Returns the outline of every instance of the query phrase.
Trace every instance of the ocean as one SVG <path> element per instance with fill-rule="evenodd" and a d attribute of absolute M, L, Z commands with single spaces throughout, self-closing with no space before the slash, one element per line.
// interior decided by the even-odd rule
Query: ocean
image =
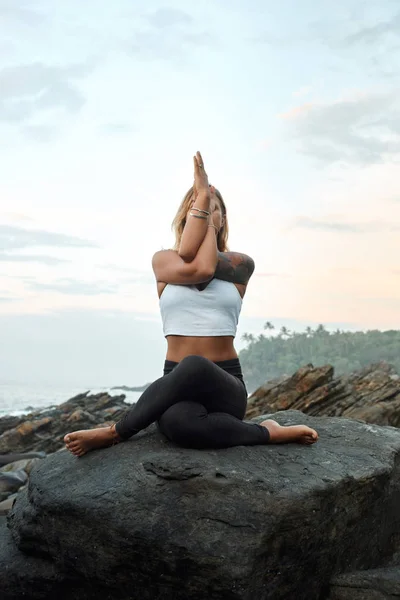
<path fill-rule="evenodd" d="M 0 417 L 6 415 L 22 415 L 40 409 L 60 404 L 78 394 L 90 391 L 90 393 L 108 392 L 112 395 L 126 394 L 125 402 L 131 404 L 137 401 L 142 392 L 127 392 L 117 389 L 112 390 L 109 388 L 85 388 L 82 386 L 52 385 L 4 383 L 0 382 Z"/>

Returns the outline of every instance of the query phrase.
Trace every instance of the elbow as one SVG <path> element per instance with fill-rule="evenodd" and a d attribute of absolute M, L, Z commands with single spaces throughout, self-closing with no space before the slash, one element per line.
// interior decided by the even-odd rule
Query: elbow
<path fill-rule="evenodd" d="M 179 249 L 178 252 L 179 257 L 185 262 L 188 263 L 193 261 L 196 256 L 196 253 L 186 251 Z"/>
<path fill-rule="evenodd" d="M 214 276 L 215 270 L 210 268 L 206 267 L 197 270 L 196 277 L 199 281 L 199 283 L 207 282 L 211 280 Z"/>

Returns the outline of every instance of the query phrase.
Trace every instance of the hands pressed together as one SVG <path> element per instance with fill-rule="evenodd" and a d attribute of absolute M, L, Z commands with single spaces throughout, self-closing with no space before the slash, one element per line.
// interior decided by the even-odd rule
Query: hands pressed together
<path fill-rule="evenodd" d="M 222 217 L 220 204 L 216 195 L 215 187 L 209 184 L 207 172 L 205 171 L 204 162 L 199 150 L 193 158 L 194 162 L 194 175 L 193 192 L 192 209 L 198 200 L 202 203 L 205 201 L 207 202 L 207 211 L 210 213 L 209 218 L 209 225 L 213 226 L 217 233 L 221 229 L 222 223 Z"/>

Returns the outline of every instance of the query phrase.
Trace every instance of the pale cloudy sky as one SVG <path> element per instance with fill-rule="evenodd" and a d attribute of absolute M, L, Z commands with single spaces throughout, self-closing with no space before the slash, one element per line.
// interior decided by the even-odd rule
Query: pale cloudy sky
<path fill-rule="evenodd" d="M 81 385 L 141 383 L 159 375 L 165 349 L 150 261 L 153 252 L 172 243 L 170 224 L 179 202 L 192 181 L 192 154 L 201 149 L 211 182 L 221 190 L 229 208 L 232 248 L 254 256 L 257 271 L 248 289 L 240 331 L 259 332 L 266 320 L 295 329 L 318 324 L 351 329 L 398 328 L 400 313 L 400 9 L 392 0 L 280 0 L 206 0 L 194 4 L 181 0 L 114 0 L 0 0 L 0 379 L 18 381 L 63 381 Z"/>

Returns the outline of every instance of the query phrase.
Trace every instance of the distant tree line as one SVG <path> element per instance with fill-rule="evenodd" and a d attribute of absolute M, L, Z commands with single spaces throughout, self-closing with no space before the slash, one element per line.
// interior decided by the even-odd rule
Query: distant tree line
<path fill-rule="evenodd" d="M 400 330 L 392 330 L 384 331 L 374 330 L 353 332 L 338 330 L 332 332 L 327 330 L 321 323 L 315 330 L 308 326 L 304 332 L 292 332 L 286 327 L 282 327 L 278 333 L 271 333 L 275 328 L 271 322 L 265 322 L 264 329 L 265 333 L 256 336 L 245 333 L 242 338 L 247 342 L 247 347 L 240 352 L 240 359 L 249 393 L 253 391 L 262 384 L 269 380 L 286 374 L 291 375 L 300 367 L 311 362 L 315 366 L 330 364 L 334 366 L 336 375 L 346 374 L 378 361 L 384 360 L 394 365 L 400 375 Z"/>

